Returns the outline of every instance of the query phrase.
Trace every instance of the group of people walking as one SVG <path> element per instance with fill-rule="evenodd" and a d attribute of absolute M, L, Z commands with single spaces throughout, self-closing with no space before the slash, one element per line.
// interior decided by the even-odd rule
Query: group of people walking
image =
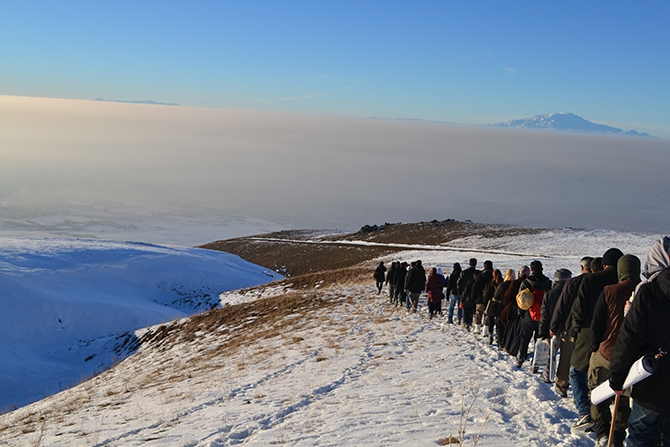
<path fill-rule="evenodd" d="M 533 362 L 533 374 L 542 371 L 541 380 L 555 384 L 555 392 L 566 399 L 570 388 L 578 416 L 572 431 L 595 432 L 597 446 L 655 446 L 670 447 L 670 354 L 666 354 L 670 348 L 670 236 L 658 240 L 649 252 L 643 271 L 640 259 L 612 247 L 600 257 L 583 257 L 579 263 L 580 273 L 575 277 L 567 267 L 556 270 L 551 280 L 544 274 L 542 262 L 536 260 L 516 270 L 508 269 L 504 275 L 487 260 L 479 271 L 476 258 L 469 259 L 467 268 L 462 269 L 460 263 L 454 263 L 452 272 L 446 276 L 437 268 L 432 268 L 427 277 L 421 262 L 393 262 L 388 271 L 382 262 L 375 270 L 378 293 L 387 285 L 390 304 L 417 312 L 421 292 L 427 292 L 428 311 L 431 318 L 442 314 L 442 301 L 447 303 L 447 323 L 462 325 L 466 330 L 479 334 L 515 359 L 520 369 L 528 358 L 531 339 L 552 346 L 548 362 Z M 626 392 L 622 387 L 631 367 L 641 356 L 652 353 L 658 371 Z M 590 392 L 606 380 L 618 396 L 616 409 L 610 410 L 613 398 L 595 405 L 590 402 Z"/>

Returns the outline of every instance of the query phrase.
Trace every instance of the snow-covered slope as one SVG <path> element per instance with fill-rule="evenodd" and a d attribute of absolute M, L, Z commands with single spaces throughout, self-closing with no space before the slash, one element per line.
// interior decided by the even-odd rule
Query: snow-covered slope
<path fill-rule="evenodd" d="M 174 248 L 147 244 L 69 239 L 4 238 L 0 239 L 0 296 L 3 302 L 0 319 L 0 408 L 22 405 L 72 385 L 128 355 L 136 345 L 134 330 L 193 314 L 219 305 L 219 292 L 257 285 L 281 278 L 277 274 L 247 262 L 234 255 L 191 248 Z"/>
<path fill-rule="evenodd" d="M 415 446 L 436 445 L 464 430 L 464 445 L 493 446 L 533 446 L 592 447 L 595 441 L 588 436 L 572 435 L 570 429 L 577 416 L 572 399 L 561 399 L 527 367 L 516 369 L 514 360 L 481 337 L 445 322 L 445 318 L 428 319 L 423 296 L 419 313 L 410 314 L 389 304 L 386 296 L 377 294 L 369 272 L 379 260 L 360 270 L 362 282 L 342 282 L 325 286 L 316 277 L 314 286 L 268 286 L 264 292 L 222 294 L 221 302 L 245 303 L 233 319 L 222 310 L 214 321 L 184 319 L 172 326 L 172 334 L 154 343 L 144 343 L 137 353 L 112 369 L 80 385 L 0 417 L 0 445 L 175 446 L 219 447 L 241 444 L 257 446 L 280 444 L 295 446 Z M 548 275 L 561 266 L 575 271 L 581 255 L 598 256 L 612 246 L 643 258 L 659 235 L 565 229 L 498 238 L 469 237 L 449 242 L 451 247 L 424 247 L 384 257 L 383 261 L 422 259 L 426 267 L 450 265 L 473 257 L 492 260 L 496 269 L 514 268 L 540 258 Z M 156 327 L 135 332 L 137 337 L 161 331 Z M 259 294 L 269 299 L 258 301 Z"/>
<path fill-rule="evenodd" d="M 547 129 L 561 131 L 615 135 L 643 136 L 650 137 L 645 133 L 640 133 L 634 130 L 625 131 L 619 128 L 591 122 L 579 116 L 572 113 L 558 112 L 552 112 L 546 114 L 494 124 L 497 127 L 506 127 L 524 129 Z"/>

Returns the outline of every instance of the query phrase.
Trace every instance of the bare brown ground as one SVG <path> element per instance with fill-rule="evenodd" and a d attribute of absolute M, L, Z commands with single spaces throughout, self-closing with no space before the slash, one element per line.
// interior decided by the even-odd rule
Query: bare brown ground
<path fill-rule="evenodd" d="M 351 267 L 379 257 L 399 251 L 402 249 L 390 247 L 360 246 L 329 244 L 310 244 L 290 241 L 301 241 L 310 240 L 315 232 L 307 230 L 288 230 L 268 234 L 213 242 L 202 246 L 201 248 L 224 251 L 235 254 L 248 261 L 293 276 Z M 509 235 L 537 233 L 542 230 L 500 225 L 481 224 L 448 220 L 405 224 L 386 224 L 378 231 L 334 235 L 321 237 L 322 241 L 361 241 L 382 244 L 445 245 L 456 239 L 476 235 L 491 238 Z"/>
<path fill-rule="evenodd" d="M 173 361 L 170 351 L 176 346 L 196 346 L 202 353 L 198 367 L 208 369 L 216 366 L 207 362 L 262 339 L 279 336 L 294 330 L 300 322 L 309 321 L 308 315 L 324 315 L 323 311 L 342 304 L 347 298 L 344 294 L 332 292 L 350 284 L 359 284 L 370 281 L 370 269 L 366 262 L 401 249 L 389 247 L 309 244 L 290 241 L 305 241 L 315 238 L 315 232 L 291 230 L 257 236 L 206 243 L 202 248 L 229 252 L 253 263 L 275 270 L 283 267 L 290 277 L 272 285 L 283 284 L 287 290 L 282 295 L 212 310 L 181 320 L 170 322 L 148 331 L 141 339 L 142 348 L 164 352 L 165 363 L 154 367 L 149 381 L 156 385 L 173 381 L 176 377 L 162 374 L 163 369 L 167 373 L 173 369 L 167 367 Z M 382 244 L 445 245 L 457 238 L 476 235 L 487 237 L 521 234 L 531 234 L 542 230 L 498 225 L 490 225 L 450 221 L 385 225 L 377 231 L 325 236 L 320 239 L 328 241 L 366 241 Z M 43 412 L 30 411 L 19 416 L 8 425 L 0 425 L 0 438 L 14 426 L 21 426 L 24 432 L 38 432 L 46 419 L 54 416 Z M 52 411 L 62 415 L 86 404 L 81 397 L 65 393 L 60 406 Z M 79 385 L 92 390 L 104 382 L 106 372 Z M 210 347 L 198 341 L 213 333 L 220 335 L 220 343 Z M 145 371 L 138 371 L 137 377 L 149 377 Z M 126 393 L 131 391 L 133 384 L 126 384 Z M 270 242 L 271 238 L 284 240 Z M 111 402 L 114 396 L 106 395 Z"/>

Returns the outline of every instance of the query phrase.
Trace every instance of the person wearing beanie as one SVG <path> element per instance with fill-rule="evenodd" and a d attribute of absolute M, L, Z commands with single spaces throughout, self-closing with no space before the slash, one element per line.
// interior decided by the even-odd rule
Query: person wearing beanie
<path fill-rule="evenodd" d="M 590 344 L 592 353 L 590 359 L 588 374 L 588 384 L 591 391 L 609 378 L 611 356 L 624 318 L 624 310 L 626 303 L 635 291 L 636 286 L 640 283 L 641 263 L 640 259 L 633 255 L 624 255 L 617 261 L 617 268 L 619 283 L 605 286 L 596 303 L 590 330 Z M 609 399 L 597 405 L 591 404 L 591 413 L 594 423 L 597 441 L 596 445 L 606 445 L 610 431 L 611 417 L 610 406 L 613 399 Z M 630 409 L 628 397 L 622 397 L 619 402 L 612 444 L 614 446 L 623 446 Z"/>
<path fill-rule="evenodd" d="M 564 267 L 555 271 L 552 283 L 551 289 L 545 293 L 541 306 L 541 315 L 539 323 L 538 334 L 539 338 L 546 340 L 551 338 L 550 329 L 551 318 L 560 296 L 563 290 L 566 281 L 572 277 L 572 272 Z M 546 383 L 551 383 L 550 372 L 548 367 L 552 360 L 550 360 L 543 368 L 541 379 Z M 551 355 L 556 356 L 555 352 Z"/>
<path fill-rule="evenodd" d="M 580 286 L 577 298 L 574 303 L 571 314 L 572 318 L 573 328 L 577 333 L 574 349 L 571 358 L 571 382 L 583 382 L 587 377 L 591 355 L 590 342 L 590 328 L 593 317 L 593 311 L 600 295 L 607 285 L 618 283 L 617 262 L 624 255 L 618 248 L 611 248 L 604 253 L 602 257 L 603 271 L 598 272 L 585 276 Z M 579 415 L 577 422 L 572 428 L 576 431 L 581 431 L 592 428 L 593 424 L 587 390 L 587 394 L 580 399 L 580 404 L 578 409 Z"/>

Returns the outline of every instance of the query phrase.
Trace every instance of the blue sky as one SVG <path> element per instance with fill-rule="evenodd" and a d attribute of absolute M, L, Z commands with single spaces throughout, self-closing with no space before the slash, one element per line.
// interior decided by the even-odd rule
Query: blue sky
<path fill-rule="evenodd" d="M 670 3 L 666 1 L 631 2 L 609 1 L 578 2 L 422 1 L 244 1 L 144 2 L 0 1 L 0 94 L 81 99 L 151 100 L 188 106 L 286 111 L 333 115 L 437 120 L 469 124 L 490 123 L 555 111 L 572 112 L 592 121 L 670 138 L 670 29 L 668 25 Z"/>

